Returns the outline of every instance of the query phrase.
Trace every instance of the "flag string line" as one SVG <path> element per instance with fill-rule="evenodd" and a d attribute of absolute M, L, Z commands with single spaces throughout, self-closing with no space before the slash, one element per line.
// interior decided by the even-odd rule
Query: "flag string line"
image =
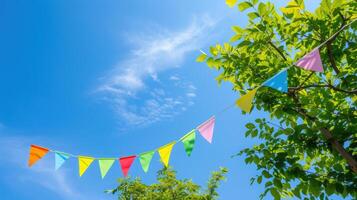
<path fill-rule="evenodd" d="M 214 114 L 207 120 L 192 130 L 192 131 L 196 131 L 199 127 L 203 125 L 207 122 L 212 119 L 212 117 L 218 116 L 222 114 L 232 108 L 236 103 L 234 102 Z M 316 47 L 313 49 L 317 49 L 324 45 L 337 35 L 339 33 L 356 21 L 357 21 L 357 18 L 342 27 L 332 35 L 326 40 Z M 87 156 L 75 155 L 70 153 L 62 152 L 56 150 L 48 149 L 50 152 L 57 153 L 62 153 L 67 155 L 71 157 L 87 157 L 91 158 L 95 160 L 104 159 L 117 159 L 121 157 L 108 157 L 104 158 L 100 157 L 101 158 Z M 177 143 L 181 141 L 187 137 L 191 132 L 189 132 L 177 140 L 174 140 L 167 144 L 159 147 L 152 150 L 150 151 L 156 151 L 162 147 L 172 143 Z M 264 83 L 282 71 L 291 67 L 292 66 L 284 68 L 276 74 L 261 84 L 261 85 L 257 87 L 255 87 L 259 89 L 260 87 L 264 86 Z M 285 129 L 271 122 L 266 122 L 283 130 Z M 206 53 L 201 50 L 200 50 L 203 54 L 207 55 Z M 302 56 L 303 58 L 306 54 Z M 295 63 L 293 65 L 297 63 L 295 61 Z M 140 155 L 142 154 L 137 154 Z"/>
<path fill-rule="evenodd" d="M 324 45 L 333 38 L 339 33 L 356 21 L 357 21 L 357 17 L 356 19 L 354 19 L 350 22 L 342 27 L 327 39 L 319 45 L 312 50 L 317 49 Z M 217 114 L 212 115 L 215 116 L 216 116 L 221 114 L 233 107 L 235 105 L 235 101 L 234 103 L 217 112 Z M 258 89 L 264 85 L 268 80 L 280 73 L 284 70 L 289 68 L 292 66 L 284 68 L 281 70 L 276 74 L 264 82 L 259 86 L 257 87 Z M 304 81 L 305 83 L 314 73 L 314 71 L 312 71 Z M 200 52 L 206 55 L 207 55 L 204 51 L 200 50 Z M 294 65 L 298 62 L 294 62 L 293 65 Z M 301 57 L 303 57 L 308 54 L 305 54 L 305 55 Z M 310 50 L 309 52 L 311 52 Z"/>
<path fill-rule="evenodd" d="M 331 36 L 326 40 L 322 43 L 313 49 L 314 51 L 314 49 L 318 49 L 324 45 L 332 39 L 338 34 L 342 31 L 347 27 L 349 26 L 356 21 L 357 21 L 357 17 L 356 19 L 352 20 L 350 23 L 346 24 L 343 26 Z M 311 77 L 314 73 L 314 71 L 312 71 L 302 83 L 299 87 L 301 87 L 307 80 L 311 78 Z M 295 64 L 298 62 L 293 63 Z"/>

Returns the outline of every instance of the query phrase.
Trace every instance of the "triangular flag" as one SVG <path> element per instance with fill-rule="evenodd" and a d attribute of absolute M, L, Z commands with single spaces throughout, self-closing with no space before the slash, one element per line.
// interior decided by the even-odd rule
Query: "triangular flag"
<path fill-rule="evenodd" d="M 167 168 L 169 164 L 169 161 L 172 149 L 176 142 L 174 141 L 159 148 L 158 151 L 159 154 L 162 162 Z"/>
<path fill-rule="evenodd" d="M 70 156 L 70 155 L 66 153 L 60 152 L 55 151 L 55 170 L 58 170 Z"/>
<path fill-rule="evenodd" d="M 140 154 L 139 159 L 140 162 L 143 170 L 146 173 L 148 171 L 150 164 L 150 163 L 155 152 L 156 151 L 151 151 L 147 152 Z"/>
<path fill-rule="evenodd" d="M 183 142 L 185 150 L 188 156 L 190 156 L 192 151 L 194 147 L 195 141 L 195 130 L 192 130 L 180 139 Z"/>
<path fill-rule="evenodd" d="M 78 155 L 79 169 L 79 174 L 81 177 L 84 173 L 94 160 L 95 159 L 91 157 L 79 156 Z"/>
<path fill-rule="evenodd" d="M 272 77 L 262 84 L 263 86 L 267 86 L 275 89 L 279 91 L 284 92 L 286 93 L 288 90 L 288 79 L 287 69 L 284 69 Z"/>
<path fill-rule="evenodd" d="M 236 101 L 236 105 L 238 106 L 244 111 L 248 113 L 250 113 L 250 112 L 252 108 L 252 103 L 255 95 L 258 89 L 259 88 L 256 88 L 252 90 L 247 93 L 241 97 Z"/>
<path fill-rule="evenodd" d="M 123 157 L 119 159 L 120 164 L 122 169 L 122 171 L 124 175 L 124 177 L 126 177 L 131 166 L 136 157 L 134 154 L 133 156 Z"/>
<path fill-rule="evenodd" d="M 28 166 L 30 167 L 34 164 L 45 155 L 48 153 L 49 149 L 42 147 L 34 145 L 31 145 L 30 148 L 29 158 L 28 162 Z"/>
<path fill-rule="evenodd" d="M 105 158 L 101 158 L 99 159 L 98 160 L 99 166 L 101 174 L 102 179 L 103 179 L 115 161 L 115 159 Z"/>
<path fill-rule="evenodd" d="M 215 123 L 215 118 L 214 116 L 212 117 L 208 120 L 199 126 L 197 129 L 204 138 L 210 143 L 212 143 L 213 133 L 213 131 Z"/>
<path fill-rule="evenodd" d="M 295 65 L 299 67 L 304 69 L 313 71 L 322 72 L 324 71 L 319 51 L 319 49 L 317 48 L 307 54 L 296 62 Z"/>

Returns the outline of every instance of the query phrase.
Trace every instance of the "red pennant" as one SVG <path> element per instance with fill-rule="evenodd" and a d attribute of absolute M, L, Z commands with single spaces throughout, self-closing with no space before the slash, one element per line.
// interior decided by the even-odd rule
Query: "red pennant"
<path fill-rule="evenodd" d="M 122 171 L 124 175 L 124 177 L 126 177 L 131 166 L 136 157 L 134 154 L 133 156 L 131 156 L 119 158 L 120 166 L 121 164 Z"/>

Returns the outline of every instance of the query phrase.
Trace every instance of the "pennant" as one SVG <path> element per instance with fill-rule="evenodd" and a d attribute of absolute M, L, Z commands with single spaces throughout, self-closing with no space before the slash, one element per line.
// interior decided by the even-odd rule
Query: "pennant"
<path fill-rule="evenodd" d="M 140 154 L 139 159 L 140 162 L 143 170 L 146 173 L 148 171 L 150 164 L 150 163 L 155 152 L 156 151 L 151 151 L 147 152 Z"/>
<path fill-rule="evenodd" d="M 70 156 L 70 155 L 66 153 L 60 152 L 55 151 L 55 170 L 58 170 Z"/>
<path fill-rule="evenodd" d="M 115 159 L 105 158 L 101 158 L 99 159 L 98 160 L 99 166 L 101 174 L 102 179 L 104 178 L 109 170 L 112 166 L 115 161 Z"/>
<path fill-rule="evenodd" d="M 130 168 L 136 157 L 134 154 L 133 156 L 123 157 L 119 159 L 119 160 L 123 174 L 124 174 L 124 177 L 126 177 Z"/>
<path fill-rule="evenodd" d="M 48 153 L 49 149 L 42 147 L 34 145 L 31 145 L 30 148 L 29 158 L 28 162 L 28 166 L 30 167 L 34 164 L 40 159 Z"/>
<path fill-rule="evenodd" d="M 210 143 L 212 143 L 213 133 L 213 131 L 215 123 L 215 116 L 212 116 L 211 118 L 202 124 L 197 128 L 201 135 Z"/>
<path fill-rule="evenodd" d="M 284 69 L 275 75 L 271 78 L 266 81 L 261 85 L 265 86 L 270 87 L 279 91 L 284 92 L 286 93 L 288 90 L 288 79 L 287 69 Z"/>
<path fill-rule="evenodd" d="M 174 142 L 176 141 L 172 142 L 163 146 L 158 149 L 158 152 L 160 156 L 161 160 L 165 167 L 168 167 L 169 163 L 169 161 L 172 149 L 176 142 Z"/>
<path fill-rule="evenodd" d="M 250 91 L 246 94 L 241 97 L 236 101 L 236 105 L 242 109 L 244 111 L 248 113 L 250 113 L 252 108 L 252 103 L 255 95 L 258 89 L 259 88 L 256 88 Z"/>
<path fill-rule="evenodd" d="M 94 160 L 95 159 L 91 157 L 79 156 L 78 155 L 79 168 L 79 172 L 80 178 L 84 173 Z"/>
<path fill-rule="evenodd" d="M 324 71 L 320 55 L 319 50 L 318 48 L 314 49 L 314 50 L 307 54 L 295 63 L 295 65 L 299 67 L 304 69 L 313 71 L 322 72 Z"/>
<path fill-rule="evenodd" d="M 195 141 L 195 130 L 192 130 L 180 139 L 183 142 L 185 150 L 188 156 L 190 156 L 192 151 L 194 147 Z"/>

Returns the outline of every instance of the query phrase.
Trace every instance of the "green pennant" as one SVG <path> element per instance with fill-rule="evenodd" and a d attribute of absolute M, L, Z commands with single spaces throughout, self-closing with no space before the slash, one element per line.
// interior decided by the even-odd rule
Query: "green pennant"
<path fill-rule="evenodd" d="M 185 150 L 188 156 L 190 156 L 192 151 L 194 147 L 195 139 L 195 130 L 192 130 L 180 139 L 183 142 Z"/>
<path fill-rule="evenodd" d="M 115 161 L 115 159 L 111 159 L 102 158 L 98 159 L 101 175 L 102 179 L 103 179 Z"/>
<path fill-rule="evenodd" d="M 152 151 L 146 152 L 139 155 L 139 160 L 141 164 L 142 168 L 145 173 L 148 171 L 150 163 L 155 152 L 154 150 Z"/>

